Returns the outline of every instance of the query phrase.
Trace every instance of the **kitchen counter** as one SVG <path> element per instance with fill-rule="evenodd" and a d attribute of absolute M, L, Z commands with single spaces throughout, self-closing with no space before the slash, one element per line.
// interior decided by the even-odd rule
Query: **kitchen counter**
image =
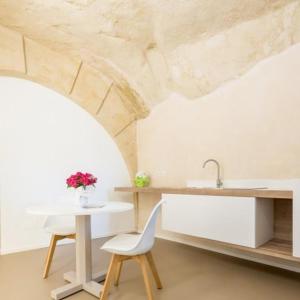
<path fill-rule="evenodd" d="M 174 194 L 197 195 L 222 196 L 245 197 L 267 198 L 276 199 L 293 199 L 293 191 L 289 190 L 283 190 L 261 189 L 257 189 L 235 188 L 223 188 L 219 189 L 215 188 L 195 188 L 185 187 L 181 188 L 159 187 L 146 187 L 142 188 L 132 187 L 116 187 L 114 191 L 121 192 L 146 193 L 169 194 Z"/>
<path fill-rule="evenodd" d="M 300 258 L 293 255 L 293 246 L 294 242 L 292 236 L 293 228 L 293 205 L 291 201 L 296 201 L 294 193 L 291 185 L 287 185 L 288 188 L 284 189 L 254 188 L 223 188 L 219 189 L 215 188 L 202 188 L 184 187 L 180 188 L 166 187 L 147 187 L 143 188 L 131 187 L 115 187 L 115 192 L 133 193 L 133 198 L 135 207 L 136 219 L 136 226 L 138 230 L 139 210 L 139 199 L 143 195 L 149 194 L 157 195 L 157 202 L 161 194 L 194 195 L 229 197 L 236 197 L 238 205 L 242 205 L 241 202 L 245 197 L 245 205 L 249 202 L 249 198 L 256 198 L 264 206 L 264 199 L 273 199 L 274 203 L 274 238 L 268 241 L 264 244 L 256 248 L 239 245 L 207 238 L 197 237 L 197 241 L 201 241 L 202 244 L 218 252 L 231 253 L 230 255 L 237 256 L 240 252 L 244 258 L 289 269 L 294 271 L 294 267 L 300 273 Z M 170 204 L 174 202 L 170 199 Z M 265 204 L 268 205 L 268 200 Z"/>

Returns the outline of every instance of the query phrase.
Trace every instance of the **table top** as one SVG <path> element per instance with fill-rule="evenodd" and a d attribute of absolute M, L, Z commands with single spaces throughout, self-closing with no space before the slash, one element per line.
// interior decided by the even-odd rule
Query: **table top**
<path fill-rule="evenodd" d="M 52 216 L 73 216 L 88 215 L 92 215 L 99 214 L 105 212 L 115 213 L 128 211 L 134 208 L 131 203 L 124 202 L 110 201 L 106 201 L 104 206 L 95 208 L 82 208 L 79 206 L 65 203 L 60 205 L 58 204 L 48 204 L 29 207 L 25 210 L 29 214 L 35 215 Z"/>

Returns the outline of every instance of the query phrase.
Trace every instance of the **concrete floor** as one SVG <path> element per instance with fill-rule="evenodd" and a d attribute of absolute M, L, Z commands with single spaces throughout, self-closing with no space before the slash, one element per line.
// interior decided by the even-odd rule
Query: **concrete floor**
<path fill-rule="evenodd" d="M 231 300 L 235 299 L 248 300 L 295 300 L 300 298 L 300 275 L 257 264 L 179 244 L 161 240 L 157 240 L 153 253 L 165 288 L 160 291 L 155 290 L 155 300 L 194 300 L 198 299 L 213 300 Z M 75 257 L 74 244 L 58 247 L 48 280 L 43 280 L 41 276 L 46 249 L 32 251 L 4 256 L 0 256 L 0 299 L 7 300 L 41 300 L 50 299 L 50 290 L 65 284 L 61 274 L 74 268 L 74 261 Z M 135 262 L 125 262 L 119 288 L 112 288 L 109 300 L 142 300 L 146 298 L 142 277 L 139 269 Z M 94 270 L 97 271 L 108 265 L 109 255 L 101 253 L 98 249 L 103 241 L 97 239 L 94 243 Z M 72 300 L 91 300 L 96 298 L 83 291 L 68 298 Z"/>

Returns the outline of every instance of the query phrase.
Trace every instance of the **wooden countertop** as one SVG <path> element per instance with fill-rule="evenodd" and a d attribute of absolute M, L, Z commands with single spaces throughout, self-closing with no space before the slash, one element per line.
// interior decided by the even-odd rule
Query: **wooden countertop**
<path fill-rule="evenodd" d="M 185 187 L 181 188 L 159 187 L 146 187 L 142 188 L 132 187 L 115 187 L 115 191 L 122 192 L 147 193 L 170 194 L 175 194 L 198 195 L 221 196 L 247 197 L 266 198 L 291 199 L 293 198 L 293 191 L 289 190 L 282 190 L 260 189 L 255 189 L 233 188 L 224 188 L 220 189 L 212 188 L 191 188 Z"/>

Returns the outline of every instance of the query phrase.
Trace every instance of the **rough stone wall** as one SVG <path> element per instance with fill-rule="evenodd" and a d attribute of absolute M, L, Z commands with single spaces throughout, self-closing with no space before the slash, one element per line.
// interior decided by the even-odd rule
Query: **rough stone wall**
<path fill-rule="evenodd" d="M 137 167 L 136 150 L 136 121 L 147 114 L 147 110 L 139 96 L 133 92 L 124 79 L 120 81 L 116 80 L 119 75 L 112 78 L 106 75 L 104 65 L 101 70 L 91 66 L 76 57 L 72 57 L 52 50 L 31 39 L 4 27 L 0 25 L 0 75 L 17 76 L 32 80 L 49 87 L 63 94 L 72 99 L 91 114 L 108 132 L 116 142 L 126 162 L 132 176 L 135 172 Z M 108 75 L 112 71 L 111 67 L 108 67 Z"/>
<path fill-rule="evenodd" d="M 171 89 L 175 90 L 189 97 L 194 98 L 205 95 L 213 91 L 229 80 L 236 79 L 245 73 L 252 67 L 260 61 L 275 54 L 279 53 L 290 46 L 300 41 L 299 37 L 300 31 L 300 1 L 295 1 L 279 9 L 271 11 L 261 17 L 238 24 L 209 38 L 182 45 L 173 50 L 169 57 L 169 63 L 172 67 L 171 74 Z"/>
<path fill-rule="evenodd" d="M 13 28 L 40 43 L 54 50 L 76 57 L 98 68 L 109 61 L 115 69 L 117 68 L 133 89 L 141 94 L 149 109 L 166 98 L 173 90 L 193 99 L 211 92 L 226 82 L 240 76 L 261 60 L 282 50 L 299 41 L 300 32 L 299 25 L 300 5 L 299 0 L 231 0 L 222 1 L 200 0 L 181 1 L 161 0 L 124 1 L 120 0 L 101 1 L 97 0 L 1 0 L 0 5 L 0 23 Z"/>

